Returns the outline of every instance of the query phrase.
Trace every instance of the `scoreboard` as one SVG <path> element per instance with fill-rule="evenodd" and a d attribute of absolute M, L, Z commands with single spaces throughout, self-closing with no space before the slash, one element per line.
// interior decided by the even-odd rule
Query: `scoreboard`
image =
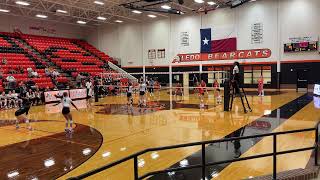
<path fill-rule="evenodd" d="M 292 43 L 288 43 L 284 44 L 284 52 L 296 52 L 313 51 L 317 51 L 318 49 L 318 42 L 316 41 L 312 41 L 308 42 L 302 42 Z"/>

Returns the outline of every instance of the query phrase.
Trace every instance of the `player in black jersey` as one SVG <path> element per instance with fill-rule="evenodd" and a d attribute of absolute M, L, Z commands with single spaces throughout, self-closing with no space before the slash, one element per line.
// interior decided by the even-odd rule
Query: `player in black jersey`
<path fill-rule="evenodd" d="M 27 114 L 28 115 L 31 104 L 30 100 L 26 97 L 21 96 L 18 98 L 22 99 L 23 103 L 22 101 L 22 107 L 21 107 L 15 112 L 16 120 L 17 118 L 16 123 L 16 129 L 19 129 L 19 122 L 21 121 L 26 123 L 27 124 L 27 128 L 30 130 L 32 130 L 32 129 L 29 119 L 27 118 Z"/>

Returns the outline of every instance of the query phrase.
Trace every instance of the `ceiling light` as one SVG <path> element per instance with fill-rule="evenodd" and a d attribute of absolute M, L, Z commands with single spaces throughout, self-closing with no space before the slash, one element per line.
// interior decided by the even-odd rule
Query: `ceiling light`
<path fill-rule="evenodd" d="M 211 5 L 215 5 L 216 3 L 212 1 L 208 1 L 210 2 L 207 2 L 207 4 Z"/>
<path fill-rule="evenodd" d="M 1 12 L 7 13 L 11 11 L 10 10 L 2 9 L 0 9 L 0 13 Z"/>
<path fill-rule="evenodd" d="M 30 5 L 30 3 L 23 1 L 16 1 L 15 3 L 19 5 L 28 6 Z"/>
<path fill-rule="evenodd" d="M 115 20 L 116 23 L 122 23 L 124 21 L 119 20 Z"/>
<path fill-rule="evenodd" d="M 257 0 L 250 0 L 250 2 L 255 2 Z"/>
<path fill-rule="evenodd" d="M 86 22 L 79 20 L 76 22 L 79 24 L 86 24 Z"/>
<path fill-rule="evenodd" d="M 94 1 L 94 3 L 100 5 L 104 5 L 104 2 L 98 1 Z"/>
<path fill-rule="evenodd" d="M 172 8 L 168 5 L 163 5 L 162 4 L 161 8 L 168 10 Z"/>
<path fill-rule="evenodd" d="M 36 17 L 43 18 L 47 18 L 48 16 L 40 14 L 37 14 Z"/>
<path fill-rule="evenodd" d="M 158 16 L 150 14 L 147 16 L 151 18 L 156 18 Z"/>
<path fill-rule="evenodd" d="M 194 0 L 194 2 L 199 3 L 204 3 L 204 0 Z"/>
<path fill-rule="evenodd" d="M 61 13 L 65 13 L 66 15 L 67 11 L 58 9 L 57 11 L 56 9 L 56 12 Z"/>
<path fill-rule="evenodd" d="M 106 20 L 106 18 L 104 17 L 98 16 L 97 19 L 100 20 Z"/>
<path fill-rule="evenodd" d="M 132 12 L 137 14 L 141 14 L 142 12 L 137 10 L 133 10 Z"/>

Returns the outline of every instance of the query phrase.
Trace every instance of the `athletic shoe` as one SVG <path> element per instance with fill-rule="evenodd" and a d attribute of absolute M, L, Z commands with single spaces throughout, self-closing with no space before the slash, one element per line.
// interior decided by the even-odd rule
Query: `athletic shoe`
<path fill-rule="evenodd" d="M 18 130 L 20 128 L 19 125 L 16 125 L 16 130 Z"/>

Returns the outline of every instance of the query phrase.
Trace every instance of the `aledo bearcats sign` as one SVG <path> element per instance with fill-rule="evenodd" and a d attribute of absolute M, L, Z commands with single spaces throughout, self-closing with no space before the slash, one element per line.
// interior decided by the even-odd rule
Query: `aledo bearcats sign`
<path fill-rule="evenodd" d="M 229 60 L 246 59 L 250 59 L 269 58 L 271 55 L 271 50 L 269 49 L 254 49 L 252 50 L 239 50 L 231 52 L 208 53 L 202 53 L 182 54 L 178 54 L 176 58 L 174 59 L 172 63 L 187 62 L 200 61 L 204 61 L 223 60 Z"/>

